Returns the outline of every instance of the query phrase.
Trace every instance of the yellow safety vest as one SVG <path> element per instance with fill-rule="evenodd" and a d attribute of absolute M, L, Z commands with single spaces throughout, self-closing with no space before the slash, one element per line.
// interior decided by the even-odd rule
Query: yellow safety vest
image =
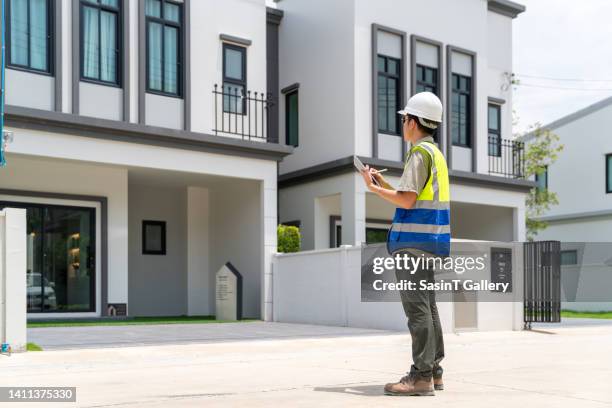
<path fill-rule="evenodd" d="M 435 144 L 428 142 L 422 142 L 412 147 L 410 153 L 418 151 L 431 158 L 431 169 L 426 185 L 418 196 L 415 204 L 411 209 L 396 208 L 392 225 L 387 238 L 387 247 L 390 254 L 401 250 L 416 249 L 440 256 L 448 256 L 450 252 L 450 200 L 448 168 L 444 156 Z"/>

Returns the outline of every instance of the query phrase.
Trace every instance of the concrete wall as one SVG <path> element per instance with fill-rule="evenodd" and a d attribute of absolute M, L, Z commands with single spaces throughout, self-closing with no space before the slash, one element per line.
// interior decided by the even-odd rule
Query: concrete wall
<path fill-rule="evenodd" d="M 406 330 L 406 317 L 400 302 L 361 302 L 361 247 L 342 247 L 344 248 L 309 251 L 292 254 L 279 254 L 274 257 L 273 271 L 274 275 L 273 312 L 274 321 L 396 330 Z M 476 327 L 471 329 L 481 331 L 504 330 L 520 330 L 522 326 L 521 301 L 507 302 L 480 302 L 476 304 Z M 440 317 L 444 333 L 456 331 L 457 311 L 453 302 L 438 302 Z M 515 286 L 521 281 L 522 271 L 514 269 Z M 520 259 L 520 252 L 514 251 L 515 259 Z M 515 265 L 522 265 L 522 261 L 516 261 Z"/>
<path fill-rule="evenodd" d="M 128 196 L 129 230 L 129 315 L 135 316 L 186 315 L 188 310 L 187 281 L 187 191 L 183 188 L 162 188 L 154 186 L 143 186 L 130 183 Z M 166 255 L 146 255 L 142 253 L 142 220 L 166 221 Z"/>
<path fill-rule="evenodd" d="M 55 79 L 50 76 L 31 73 L 7 68 L 6 71 L 6 104 L 48 110 L 53 110 L 55 105 Z"/>

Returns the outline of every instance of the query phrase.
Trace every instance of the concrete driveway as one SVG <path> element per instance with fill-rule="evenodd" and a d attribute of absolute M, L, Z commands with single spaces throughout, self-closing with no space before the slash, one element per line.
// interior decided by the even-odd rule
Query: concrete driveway
<path fill-rule="evenodd" d="M 227 340 L 217 343 L 59 350 L 0 357 L 0 384 L 7 386 L 77 386 L 77 403 L 63 406 L 97 407 L 301 407 L 444 406 L 477 408 L 482 407 L 612 407 L 611 377 L 612 325 L 549 328 L 546 332 L 502 332 L 454 334 L 446 336 L 445 389 L 433 397 L 389 397 L 382 394 L 384 382 L 398 379 L 409 366 L 409 335 L 402 333 L 324 334 L 317 336 L 235 341 Z M 273 329 L 287 326 L 259 323 Z M 337 328 L 322 328 L 317 330 L 333 332 Z"/>

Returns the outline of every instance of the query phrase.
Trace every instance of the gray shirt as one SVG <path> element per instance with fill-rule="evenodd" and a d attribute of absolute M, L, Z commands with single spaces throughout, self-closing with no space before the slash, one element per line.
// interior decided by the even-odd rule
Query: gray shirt
<path fill-rule="evenodd" d="M 404 170 L 397 188 L 398 191 L 410 191 L 415 192 L 418 196 L 422 191 L 427 183 L 431 168 L 431 158 L 430 156 L 419 151 L 416 151 L 409 155 L 405 165 Z M 417 145 L 423 142 L 428 142 L 435 143 L 434 139 L 430 135 L 418 140 Z"/>

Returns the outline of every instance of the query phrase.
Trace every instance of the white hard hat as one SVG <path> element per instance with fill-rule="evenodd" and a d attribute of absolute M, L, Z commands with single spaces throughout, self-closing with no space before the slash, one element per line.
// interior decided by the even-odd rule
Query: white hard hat
<path fill-rule="evenodd" d="M 430 92 L 420 92 L 411 97 L 408 101 L 404 109 L 397 112 L 401 115 L 407 115 L 409 114 L 417 117 L 422 125 L 429 128 L 436 129 L 438 124 L 442 122 L 443 108 L 441 101 L 436 95 Z M 431 121 L 436 122 L 435 126 L 420 120 L 422 118 Z"/>

